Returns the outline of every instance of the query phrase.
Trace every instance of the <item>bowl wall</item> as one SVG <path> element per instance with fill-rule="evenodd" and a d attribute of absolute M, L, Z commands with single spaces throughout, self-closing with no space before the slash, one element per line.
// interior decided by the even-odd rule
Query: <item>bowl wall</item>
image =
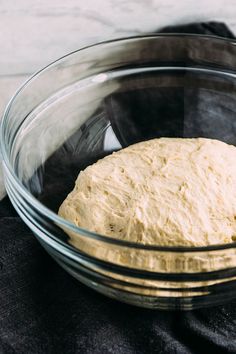
<path fill-rule="evenodd" d="M 103 43 L 72 53 L 47 67 L 29 80 L 14 97 L 6 110 L 2 125 L 2 146 L 6 186 L 10 199 L 24 221 L 28 224 L 47 251 L 71 274 L 84 283 L 109 296 L 140 306 L 165 309 L 188 309 L 212 305 L 235 297 L 236 257 L 235 245 L 210 247 L 199 249 L 152 247 L 123 243 L 74 227 L 56 215 L 60 205 L 72 188 L 79 171 L 102 157 L 133 143 L 157 137 L 203 137 L 214 138 L 236 145 L 236 76 L 236 51 L 234 43 L 218 38 L 202 36 L 155 35 L 125 39 Z"/>

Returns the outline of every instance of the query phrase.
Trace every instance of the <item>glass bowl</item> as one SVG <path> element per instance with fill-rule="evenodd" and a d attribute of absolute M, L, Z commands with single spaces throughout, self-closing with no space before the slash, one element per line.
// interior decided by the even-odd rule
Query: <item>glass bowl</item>
<path fill-rule="evenodd" d="M 216 138 L 236 146 L 236 75 L 236 42 L 215 37 L 192 35 L 162 34 L 126 38 L 102 43 L 76 51 L 58 60 L 39 72 L 26 82 L 13 98 L 6 109 L 1 126 L 1 144 L 6 190 L 16 210 L 42 245 L 55 260 L 73 276 L 90 287 L 110 297 L 135 305 L 156 309 L 181 309 L 186 310 L 218 304 L 236 297 L 236 243 L 206 247 L 166 247 L 137 244 L 103 236 L 75 226 L 57 215 L 58 208 L 72 188 L 79 171 L 100 158 L 133 143 L 157 137 L 201 137 Z"/>

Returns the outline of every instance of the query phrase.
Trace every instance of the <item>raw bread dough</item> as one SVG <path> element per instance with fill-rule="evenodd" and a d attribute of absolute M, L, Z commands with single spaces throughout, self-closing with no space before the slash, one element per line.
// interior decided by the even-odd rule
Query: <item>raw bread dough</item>
<path fill-rule="evenodd" d="M 114 153 L 100 160 L 79 173 L 74 189 L 63 202 L 59 210 L 59 215 L 81 227 L 111 237 L 145 244 L 169 246 L 201 246 L 230 243 L 236 239 L 236 148 L 220 141 L 202 138 L 185 139 L 181 138 L 160 138 L 139 143 Z M 76 236 L 73 236 L 76 244 Z"/>

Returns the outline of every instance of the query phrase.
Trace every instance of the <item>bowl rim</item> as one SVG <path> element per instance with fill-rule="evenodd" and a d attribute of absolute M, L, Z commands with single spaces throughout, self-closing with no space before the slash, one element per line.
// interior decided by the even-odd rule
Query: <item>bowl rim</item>
<path fill-rule="evenodd" d="M 218 251 L 228 249 L 236 248 L 236 242 L 224 244 L 217 244 L 205 246 L 169 246 L 153 245 L 141 243 L 137 243 L 129 241 L 111 237 L 87 230 L 87 229 L 77 226 L 71 222 L 61 217 L 43 204 L 31 194 L 28 190 L 22 183 L 15 173 L 13 168 L 10 162 L 5 144 L 4 125 L 6 124 L 10 110 L 15 100 L 21 93 L 28 84 L 39 76 L 48 69 L 56 65 L 61 61 L 68 57 L 77 53 L 91 48 L 95 48 L 104 45 L 120 42 L 139 40 L 151 38 L 155 39 L 166 37 L 190 38 L 194 40 L 200 38 L 214 40 L 217 42 L 224 42 L 229 43 L 235 46 L 236 42 L 236 39 L 228 38 L 212 35 L 181 33 L 154 33 L 149 33 L 151 32 L 139 35 L 125 36 L 97 42 L 80 48 L 70 52 L 58 58 L 31 75 L 15 92 L 4 110 L 0 124 L 0 153 L 2 156 L 2 163 L 10 174 L 10 178 L 20 192 L 20 193 L 37 211 L 45 216 L 53 222 L 81 236 L 86 237 L 107 243 L 116 245 L 122 247 L 139 249 L 147 251 L 156 251 L 180 253 L 184 252 L 197 253 L 201 252 Z M 63 245 L 70 248 L 77 249 L 73 246 L 69 245 L 65 242 L 60 240 Z M 59 242 L 55 238 L 54 241 Z"/>

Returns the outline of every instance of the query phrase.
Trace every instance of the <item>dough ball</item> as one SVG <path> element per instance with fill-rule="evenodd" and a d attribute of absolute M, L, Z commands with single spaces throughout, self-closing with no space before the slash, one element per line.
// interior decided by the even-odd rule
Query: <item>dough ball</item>
<path fill-rule="evenodd" d="M 228 243 L 236 240 L 236 148 L 220 141 L 202 138 L 159 138 L 135 144 L 106 157 L 93 164 L 80 173 L 76 181 L 74 190 L 66 197 L 59 210 L 59 215 L 72 222 L 79 227 L 118 239 L 147 244 L 169 246 L 202 246 Z"/>

